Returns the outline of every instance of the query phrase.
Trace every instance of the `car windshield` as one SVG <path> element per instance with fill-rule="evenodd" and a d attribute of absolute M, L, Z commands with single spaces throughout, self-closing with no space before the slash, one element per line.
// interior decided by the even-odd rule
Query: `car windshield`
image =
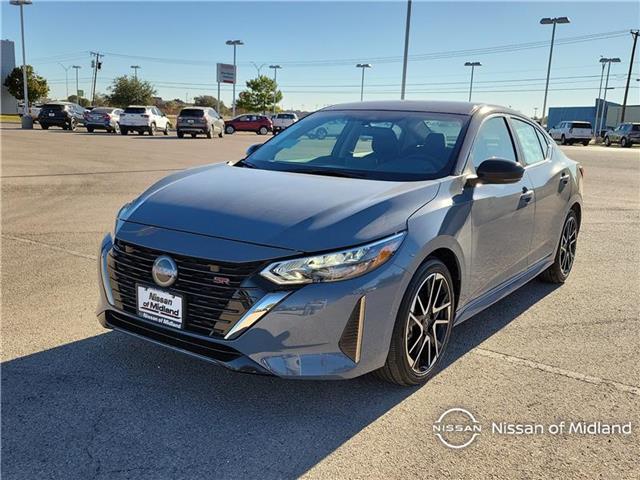
<path fill-rule="evenodd" d="M 124 111 L 124 113 L 137 114 L 142 114 L 146 113 L 146 108 L 144 107 L 127 107 Z"/>
<path fill-rule="evenodd" d="M 441 178 L 449 174 L 469 117 L 464 115 L 446 114 L 423 112 L 385 111 L 321 111 L 308 116 L 289 127 L 280 134 L 256 150 L 239 165 L 266 169 L 325 175 L 348 176 L 378 180 L 407 181 Z"/>
<path fill-rule="evenodd" d="M 184 117 L 203 117 L 204 115 L 204 111 L 200 109 L 184 109 L 180 112 L 179 116 Z"/>

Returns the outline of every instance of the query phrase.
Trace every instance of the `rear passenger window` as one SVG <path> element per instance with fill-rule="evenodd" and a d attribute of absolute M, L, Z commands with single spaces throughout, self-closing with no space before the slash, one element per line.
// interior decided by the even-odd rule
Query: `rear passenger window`
<path fill-rule="evenodd" d="M 511 121 L 523 152 L 525 164 L 529 165 L 540 162 L 545 158 L 535 127 L 525 122 L 514 118 Z"/>
<path fill-rule="evenodd" d="M 546 159 L 549 155 L 549 143 L 547 139 L 543 133 L 538 129 L 535 129 L 537 135 L 543 150 L 543 155 Z"/>
<path fill-rule="evenodd" d="M 516 155 L 512 140 L 504 118 L 502 117 L 493 117 L 483 123 L 476 137 L 471 153 L 471 161 L 476 168 L 485 160 L 495 158 L 499 159 L 516 161 Z"/>

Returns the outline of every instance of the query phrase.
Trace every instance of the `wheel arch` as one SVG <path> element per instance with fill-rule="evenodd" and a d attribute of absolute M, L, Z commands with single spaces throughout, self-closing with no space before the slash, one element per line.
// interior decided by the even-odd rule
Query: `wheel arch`
<path fill-rule="evenodd" d="M 462 280 L 461 267 L 460 262 L 454 251 L 446 247 L 441 247 L 434 250 L 428 254 L 421 264 L 421 265 L 431 259 L 437 259 L 444 263 L 450 273 L 452 278 L 456 302 L 457 303 L 460 297 Z"/>

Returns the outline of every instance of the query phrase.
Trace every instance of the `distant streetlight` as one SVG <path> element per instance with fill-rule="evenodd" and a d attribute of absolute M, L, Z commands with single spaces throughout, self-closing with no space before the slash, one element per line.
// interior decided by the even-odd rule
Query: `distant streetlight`
<path fill-rule="evenodd" d="M 606 124 L 605 113 L 606 106 L 607 90 L 612 89 L 608 85 L 611 63 L 619 63 L 621 62 L 620 58 L 615 57 L 613 58 L 601 58 L 600 62 L 607 65 L 607 73 L 605 82 L 604 93 L 602 103 L 602 107 L 600 113 L 600 120 L 597 124 L 598 128 L 597 133 L 601 132 L 603 128 L 603 122 L 605 123 L 604 127 L 606 128 Z"/>
<path fill-rule="evenodd" d="M 234 76 L 234 80 L 232 90 L 232 116 L 235 117 L 236 113 L 236 92 L 235 94 L 236 88 L 237 77 L 236 58 L 236 49 L 238 45 L 244 45 L 243 40 L 228 40 L 224 43 L 227 45 L 233 46 L 233 54 Z"/>
<path fill-rule="evenodd" d="M 65 73 L 65 80 L 66 94 L 66 98 L 70 97 L 69 96 L 68 79 L 68 72 L 70 68 L 73 68 L 70 66 L 65 66 L 61 63 L 58 62 L 59 65 L 64 69 Z"/>
<path fill-rule="evenodd" d="M 137 65 L 131 65 L 130 68 L 134 70 L 134 77 L 137 81 L 138 76 L 137 75 L 137 70 L 141 68 L 141 66 Z"/>
<path fill-rule="evenodd" d="M 24 35 L 24 25 L 23 6 L 32 4 L 32 0 L 10 0 L 10 4 L 20 7 L 21 40 L 22 42 L 22 56 L 23 64 L 22 68 L 23 72 L 23 94 L 24 98 L 23 105 L 23 115 L 21 123 L 23 129 L 33 129 L 33 121 L 30 115 L 29 110 L 28 88 L 27 83 L 27 72 Z"/>
<path fill-rule="evenodd" d="M 273 112 L 275 115 L 276 111 L 276 106 L 277 86 L 277 70 L 282 68 L 281 66 L 276 64 L 277 65 L 269 65 L 269 68 L 274 70 L 274 90 L 273 95 L 274 93 L 273 108 Z"/>
<path fill-rule="evenodd" d="M 406 83 L 407 69 L 408 59 L 409 41 L 411 13 L 412 1 L 408 0 L 407 5 L 407 11 L 405 27 L 405 40 L 404 44 L 403 65 L 402 75 L 401 92 L 401 99 L 405 100 Z"/>
<path fill-rule="evenodd" d="M 258 76 L 258 78 L 261 74 L 261 70 L 266 64 L 263 63 L 263 64 L 258 65 L 257 63 L 253 62 L 251 62 L 252 66 L 256 69 Z"/>
<path fill-rule="evenodd" d="M 550 76 L 550 70 L 551 68 L 553 51 L 555 36 L 556 24 L 566 24 L 570 23 L 570 19 L 567 17 L 556 17 L 552 18 L 546 17 L 540 20 L 540 24 L 545 25 L 553 25 L 551 41 L 546 81 L 543 105 L 541 115 L 544 120 L 546 112 L 546 108 L 548 92 L 548 88 Z"/>
<path fill-rule="evenodd" d="M 78 74 L 80 68 L 82 68 L 82 67 L 77 65 L 73 65 L 72 68 L 74 68 L 76 73 L 76 103 L 80 103 L 79 87 L 79 83 Z"/>
<path fill-rule="evenodd" d="M 472 96 L 473 81 L 474 75 L 474 71 L 475 67 L 478 67 L 483 65 L 479 62 L 465 62 L 464 66 L 471 67 L 471 76 L 470 81 L 469 96 L 468 100 L 470 103 Z"/>
<path fill-rule="evenodd" d="M 361 85 L 361 89 L 360 100 L 362 103 L 363 99 L 364 81 L 364 75 L 365 69 L 370 68 L 372 68 L 372 65 L 367 63 L 365 64 L 360 64 L 360 63 L 356 65 L 357 68 L 361 68 L 362 70 Z"/>

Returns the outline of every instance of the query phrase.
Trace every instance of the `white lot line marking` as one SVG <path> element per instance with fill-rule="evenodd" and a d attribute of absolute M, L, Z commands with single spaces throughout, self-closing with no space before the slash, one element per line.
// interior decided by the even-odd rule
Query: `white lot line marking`
<path fill-rule="evenodd" d="M 18 237 L 12 235 L 6 234 L 2 234 L 2 237 L 7 239 L 30 244 L 44 247 L 53 250 L 65 253 L 70 255 L 79 257 L 94 261 L 97 260 L 97 255 L 90 255 L 60 247 L 56 246 L 46 243 L 34 240 Z"/>
<path fill-rule="evenodd" d="M 556 367 L 514 356 L 496 352 L 482 348 L 476 348 L 471 352 L 489 358 L 501 360 L 517 365 L 523 366 L 558 375 L 584 382 L 596 385 L 608 385 L 622 392 L 629 393 L 635 395 L 640 396 L 640 387 L 621 383 L 607 379 L 591 376 L 576 372 Z"/>
<path fill-rule="evenodd" d="M 640 396 L 640 387 L 624 384 L 610 380 L 591 376 L 556 367 L 514 356 L 496 352 L 482 348 L 476 348 L 471 352 L 485 357 L 505 361 L 512 364 L 523 366 L 584 382 L 596 385 L 608 385 L 622 392 L 629 393 Z M 96 255 L 89 255 L 59 247 L 46 243 L 7 234 L 2 234 L 3 238 L 39 246 L 71 255 L 94 261 L 98 259 Z"/>

